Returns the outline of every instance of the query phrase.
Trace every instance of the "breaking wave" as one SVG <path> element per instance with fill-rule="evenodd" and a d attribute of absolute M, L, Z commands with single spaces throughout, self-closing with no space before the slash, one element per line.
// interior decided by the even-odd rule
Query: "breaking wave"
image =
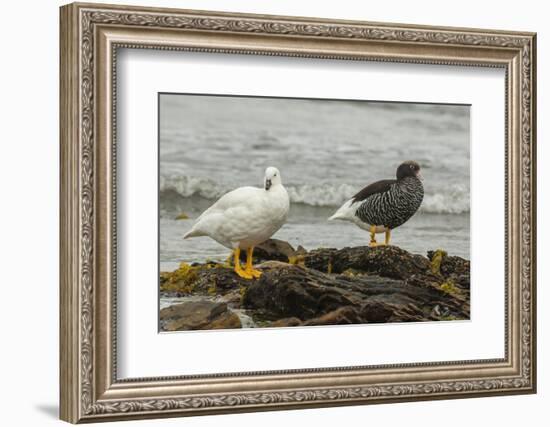
<path fill-rule="evenodd" d="M 326 183 L 317 185 L 307 184 L 294 185 L 290 184 L 284 184 L 292 203 L 297 203 L 315 207 L 338 207 L 353 196 L 358 191 L 357 185 L 341 184 L 335 185 Z M 179 176 L 164 177 L 160 176 L 160 188 L 161 202 L 173 197 L 186 198 L 194 196 L 215 200 L 233 188 L 206 178 Z M 470 212 L 470 193 L 467 187 L 459 185 L 451 185 L 442 191 L 430 193 L 427 188 L 421 208 L 421 212 L 444 214 L 461 214 Z"/>

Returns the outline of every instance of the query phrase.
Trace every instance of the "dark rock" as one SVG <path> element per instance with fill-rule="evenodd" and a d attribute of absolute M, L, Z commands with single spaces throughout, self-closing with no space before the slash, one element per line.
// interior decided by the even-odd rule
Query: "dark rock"
<path fill-rule="evenodd" d="M 427 255 L 430 262 L 434 262 L 434 258 L 441 254 L 441 259 L 439 265 L 439 273 L 446 277 L 452 275 L 458 276 L 463 275 L 470 275 L 470 261 L 457 256 L 449 256 L 446 252 L 439 250 L 435 251 L 428 251 Z"/>
<path fill-rule="evenodd" d="M 304 255 L 308 252 L 303 246 L 299 245 L 295 251 L 294 256 Z"/>
<path fill-rule="evenodd" d="M 258 308 L 267 311 L 278 317 L 296 317 L 300 319 L 308 319 L 346 305 L 353 305 L 353 302 L 349 300 L 344 289 L 334 286 L 334 281 L 321 273 L 314 270 L 309 270 L 300 266 L 287 265 L 279 268 L 265 271 L 258 281 L 253 282 L 247 289 L 243 297 L 243 307 Z"/>
<path fill-rule="evenodd" d="M 368 301 L 361 306 L 361 317 L 365 319 L 368 323 L 384 323 L 388 321 L 394 313 L 395 310 L 392 310 L 388 305 L 376 300 Z"/>
<path fill-rule="evenodd" d="M 469 318 L 469 302 L 464 300 L 463 295 L 456 295 L 447 291 L 431 276 L 413 276 L 407 281 L 392 279 L 371 274 L 354 276 L 327 274 L 299 266 L 288 265 L 275 269 L 266 270 L 260 279 L 252 283 L 245 291 L 242 302 L 244 307 L 251 310 L 259 310 L 264 317 L 277 318 L 296 317 L 303 322 L 311 321 L 317 324 L 368 323 L 433 320 L 438 320 L 437 316 L 432 314 L 434 306 L 446 307 L 451 316 L 464 319 Z M 347 310 L 337 311 L 345 306 Z M 332 321 L 338 323 L 326 323 Z"/>
<path fill-rule="evenodd" d="M 298 253 L 288 242 L 277 239 L 268 239 L 268 240 L 256 246 L 253 253 L 253 260 L 255 263 L 268 260 L 274 260 L 288 262 L 291 257 L 296 256 Z M 246 251 L 241 251 L 240 257 L 243 262 L 246 260 Z M 304 248 L 299 247 L 304 251 Z"/>
<path fill-rule="evenodd" d="M 470 262 L 440 250 L 428 252 L 428 257 L 412 254 L 395 246 L 361 247 L 339 249 L 318 249 L 307 253 L 303 249 L 285 253 L 286 261 L 281 261 L 283 248 L 291 247 L 269 240 L 269 251 L 259 255 L 275 258 L 256 265 L 263 273 L 259 279 L 249 280 L 239 277 L 232 268 L 214 263 L 189 265 L 184 263 L 174 273 L 161 273 L 160 284 L 164 296 L 191 295 L 216 296 L 223 305 L 224 315 L 216 313 L 223 308 L 203 308 L 206 314 L 198 314 L 190 320 L 183 320 L 185 316 L 169 319 L 167 313 L 161 313 L 161 324 L 174 329 L 183 328 L 209 329 L 216 327 L 241 327 L 238 319 L 227 307 L 244 310 L 260 326 L 284 327 L 291 326 L 360 323 L 410 322 L 415 321 L 470 319 Z"/>
<path fill-rule="evenodd" d="M 319 249 L 311 251 L 304 257 L 304 262 L 305 266 L 319 271 L 331 273 L 341 273 L 350 269 L 396 279 L 405 279 L 409 277 L 413 274 L 422 273 L 427 273 L 430 269 L 430 264 L 427 258 L 420 255 L 411 254 L 395 246 L 381 246 L 372 248 L 364 246 L 358 247 L 338 249 Z"/>
<path fill-rule="evenodd" d="M 214 263 L 206 264 L 198 264 L 190 265 L 183 263 L 179 269 L 170 273 L 161 273 L 160 289 L 164 296 L 211 295 L 224 295 L 227 293 L 237 291 L 242 287 L 248 286 L 250 281 L 240 277 L 229 267 Z"/>
<path fill-rule="evenodd" d="M 299 326 L 302 324 L 301 320 L 295 317 L 291 317 L 289 318 L 285 318 L 277 320 L 271 322 L 269 326 L 272 327 L 286 327 Z"/>
<path fill-rule="evenodd" d="M 228 309 L 227 304 L 208 301 L 193 301 L 173 305 L 163 309 L 160 312 L 161 329 L 167 331 L 197 330 L 212 329 L 230 329 L 242 327 L 239 317 Z"/>
<path fill-rule="evenodd" d="M 350 324 L 354 324 L 363 323 L 364 321 L 360 314 L 356 308 L 351 306 L 345 306 L 329 312 L 319 317 L 311 319 L 302 323 L 305 326 L 334 325 Z"/>
<path fill-rule="evenodd" d="M 446 252 L 439 250 L 435 251 L 428 251 L 427 255 L 433 267 L 437 267 L 437 273 L 445 279 L 447 289 L 460 292 L 455 292 L 463 295 L 465 300 L 469 301 L 470 293 L 470 261 L 457 256 L 449 256 Z"/>
<path fill-rule="evenodd" d="M 239 308 L 241 303 L 242 296 L 240 290 L 237 289 L 229 292 L 224 295 L 220 297 L 221 301 L 227 303 L 229 307 L 235 308 Z"/>

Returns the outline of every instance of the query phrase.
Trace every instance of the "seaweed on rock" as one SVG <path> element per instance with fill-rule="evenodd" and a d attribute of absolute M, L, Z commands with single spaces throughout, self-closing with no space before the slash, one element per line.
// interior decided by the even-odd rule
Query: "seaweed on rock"
<path fill-rule="evenodd" d="M 333 248 L 316 249 L 308 252 L 301 248 L 296 252 L 287 242 L 269 241 L 264 246 L 268 249 L 258 251 L 257 267 L 264 272 L 258 280 L 247 280 L 239 277 L 229 268 L 221 264 L 211 263 L 190 265 L 182 263 L 179 269 L 171 273 L 161 273 L 161 293 L 165 296 L 191 296 L 226 303 L 228 312 L 238 310 L 250 316 L 258 326 L 274 327 L 424 321 L 437 321 L 470 319 L 470 262 L 460 257 L 450 256 L 443 250 L 429 251 L 427 257 L 410 253 L 396 246 Z M 160 324 L 171 325 L 172 330 L 178 330 L 177 324 L 167 322 L 168 311 L 162 311 Z M 230 327 L 241 327 L 240 323 L 226 315 Z M 221 321 L 214 327 L 225 327 Z M 199 329 L 210 328 L 201 323 Z"/>

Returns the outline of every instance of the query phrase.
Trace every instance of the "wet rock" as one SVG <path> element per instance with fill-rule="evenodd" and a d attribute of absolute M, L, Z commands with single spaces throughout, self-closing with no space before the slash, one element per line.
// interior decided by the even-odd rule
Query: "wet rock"
<path fill-rule="evenodd" d="M 301 247 L 301 251 L 299 252 L 292 247 L 288 242 L 277 239 L 268 239 L 268 240 L 258 245 L 254 248 L 253 259 L 255 263 L 268 260 L 274 260 L 288 262 L 291 257 L 295 256 L 305 250 Z M 246 251 L 241 251 L 240 257 L 243 262 L 246 260 Z"/>
<path fill-rule="evenodd" d="M 285 318 L 277 320 L 271 322 L 269 326 L 272 327 L 286 327 L 299 326 L 302 324 L 301 320 L 295 317 L 291 317 L 289 318 Z"/>
<path fill-rule="evenodd" d="M 430 320 L 438 320 L 437 316 L 432 314 L 434 306 L 446 307 L 449 313 L 457 318 L 469 318 L 469 303 L 460 295 L 451 294 L 430 276 L 413 275 L 409 280 L 398 280 L 371 274 L 353 276 L 329 274 L 294 265 L 287 266 L 266 270 L 260 279 L 251 283 L 244 293 L 242 303 L 244 308 L 260 311 L 266 318 L 283 318 L 294 317 L 310 324 L 324 324 L 402 322 Z"/>
<path fill-rule="evenodd" d="M 442 252 L 442 256 L 439 267 L 439 272 L 446 277 L 452 275 L 462 275 L 467 274 L 469 277 L 470 271 L 470 261 L 457 256 L 449 256 L 446 252 L 437 250 L 439 251 L 427 251 L 428 258 L 432 263 L 438 252 Z"/>
<path fill-rule="evenodd" d="M 390 306 L 382 302 L 374 300 L 365 302 L 361 307 L 361 317 L 369 323 L 384 323 L 388 321 L 396 311 L 396 307 Z M 404 318 L 400 314 L 397 318 Z"/>
<path fill-rule="evenodd" d="M 354 324 L 363 323 L 364 321 L 360 314 L 356 308 L 351 306 L 345 306 L 329 312 L 319 317 L 308 320 L 303 323 L 304 326 L 334 325 L 350 324 Z"/>
<path fill-rule="evenodd" d="M 173 305 L 163 309 L 160 312 L 161 329 L 165 331 L 199 330 L 212 329 L 233 329 L 242 327 L 239 317 L 228 309 L 227 304 L 219 302 L 203 301 L 193 301 Z"/>
<path fill-rule="evenodd" d="M 322 273 L 313 270 L 309 270 L 299 266 L 285 265 L 285 266 L 265 271 L 258 281 L 254 281 L 246 290 L 243 297 L 243 307 L 262 309 L 277 317 L 296 317 L 303 320 L 311 318 L 346 305 L 353 305 L 346 295 L 345 290 L 334 285 L 333 279 L 323 277 Z"/>
<path fill-rule="evenodd" d="M 318 249 L 307 253 L 304 258 L 304 263 L 306 267 L 320 271 L 330 273 L 341 273 L 350 269 L 364 273 L 375 274 L 385 277 L 396 279 L 405 279 L 414 274 L 422 273 L 426 273 L 430 271 L 430 263 L 428 259 L 420 255 L 411 254 L 401 248 L 394 246 L 381 246 L 372 248 L 365 246 L 360 247 L 351 247 L 340 249 Z"/>
<path fill-rule="evenodd" d="M 295 249 L 294 255 L 304 255 L 308 252 L 303 246 L 299 245 L 296 250 Z"/>
<path fill-rule="evenodd" d="M 427 251 L 428 258 L 433 265 L 437 263 L 438 265 L 438 274 L 442 276 L 445 280 L 442 287 L 452 293 L 454 292 L 457 296 L 462 296 L 464 300 L 469 301 L 470 295 L 470 261 L 457 256 L 450 256 L 444 251 L 436 250 L 438 251 Z"/>
<path fill-rule="evenodd" d="M 293 252 L 287 260 L 271 259 L 255 265 L 264 273 L 259 279 L 249 280 L 241 278 L 229 266 L 213 263 L 188 265 L 184 263 L 174 272 L 161 274 L 160 281 L 161 293 L 166 296 L 204 296 L 226 304 L 232 309 L 251 317 L 256 325 L 274 327 L 335 324 L 401 322 L 465 319 L 470 317 L 470 261 L 450 255 L 443 251 L 430 251 L 427 257 L 410 253 L 395 246 L 372 247 L 361 247 L 334 249 L 319 249 L 307 252 L 302 248 Z M 171 328 L 188 327 L 193 328 L 236 327 L 237 322 L 227 314 L 215 323 L 211 314 L 205 315 L 210 320 L 186 324 L 181 319 L 178 324 L 170 324 Z M 282 248 L 292 247 L 270 241 L 269 257 L 282 258 Z M 164 324 L 169 325 L 165 314 Z"/>
<path fill-rule="evenodd" d="M 249 281 L 238 276 L 230 267 L 215 263 L 199 264 L 190 265 L 186 263 L 181 263 L 180 267 L 173 272 L 167 273 L 163 272 L 160 276 L 160 291 L 166 296 L 208 295 L 224 295 L 229 292 L 238 291 L 241 287 L 248 286 Z"/>
<path fill-rule="evenodd" d="M 221 301 L 227 303 L 230 308 L 239 308 L 241 303 L 242 295 L 241 296 L 241 291 L 237 289 L 229 292 L 222 296 L 220 298 Z"/>

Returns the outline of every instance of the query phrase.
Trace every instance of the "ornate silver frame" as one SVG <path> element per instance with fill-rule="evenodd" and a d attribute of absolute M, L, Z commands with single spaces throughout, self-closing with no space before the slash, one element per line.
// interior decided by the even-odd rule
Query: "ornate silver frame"
<path fill-rule="evenodd" d="M 60 349 L 61 418 L 71 423 L 136 418 L 144 418 L 450 398 L 529 393 L 536 391 L 535 289 L 536 272 L 535 69 L 536 35 L 531 33 L 343 21 L 90 4 L 73 4 L 61 7 L 60 134 L 61 138 Z M 506 208 L 506 338 L 504 359 L 285 371 L 184 377 L 117 380 L 115 325 L 116 314 L 115 199 L 115 154 L 116 51 L 120 47 L 360 60 L 498 67 L 506 69 Z"/>

